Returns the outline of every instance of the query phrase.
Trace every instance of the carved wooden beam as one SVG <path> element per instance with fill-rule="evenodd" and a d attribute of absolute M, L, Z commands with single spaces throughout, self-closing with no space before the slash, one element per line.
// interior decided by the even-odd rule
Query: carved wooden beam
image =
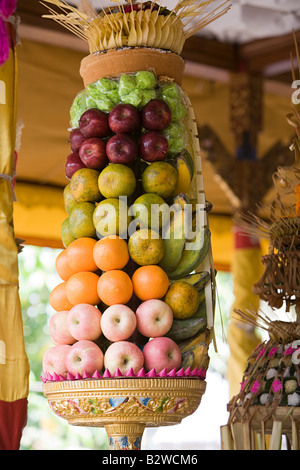
<path fill-rule="evenodd" d="M 235 155 L 231 154 L 211 127 L 205 125 L 198 128 L 200 145 L 205 157 L 212 165 L 216 173 L 225 184 L 228 189 L 227 195 L 233 206 L 233 210 L 238 210 L 256 212 L 257 206 L 264 198 L 273 186 L 272 174 L 276 171 L 278 166 L 292 165 L 294 162 L 294 154 L 288 147 L 279 141 L 272 146 L 265 154 L 256 160 L 242 159 L 237 159 Z M 234 196 L 232 198 L 230 192 Z"/>

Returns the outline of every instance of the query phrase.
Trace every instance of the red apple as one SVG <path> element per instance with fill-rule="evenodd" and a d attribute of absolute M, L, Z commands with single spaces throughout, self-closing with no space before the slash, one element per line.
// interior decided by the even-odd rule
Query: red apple
<path fill-rule="evenodd" d="M 67 158 L 65 166 L 65 174 L 68 179 L 71 179 L 72 175 L 78 170 L 84 168 L 86 168 L 85 164 L 84 164 L 77 153 L 71 153 Z"/>
<path fill-rule="evenodd" d="M 110 111 L 108 119 L 109 125 L 111 130 L 115 133 L 132 133 L 136 132 L 140 129 L 141 123 L 141 118 L 140 113 L 137 108 L 132 105 L 122 103 L 117 105 Z"/>
<path fill-rule="evenodd" d="M 87 340 L 94 341 L 100 337 L 101 333 L 101 320 L 102 314 L 98 308 L 90 304 L 78 304 L 71 308 L 69 312 L 68 319 L 68 328 L 73 337 L 78 341 L 83 340 Z"/>
<path fill-rule="evenodd" d="M 108 123 L 108 115 L 100 110 L 96 108 L 89 108 L 82 114 L 79 120 L 79 128 L 85 137 L 98 137 L 103 138 L 109 136 L 111 132 Z"/>
<path fill-rule="evenodd" d="M 121 304 L 116 304 L 107 308 L 104 312 L 101 319 L 101 326 L 102 332 L 107 339 L 114 342 L 127 340 L 133 333 L 136 327 L 136 322 L 137 322 L 135 313 L 131 309 L 125 305 Z"/>
<path fill-rule="evenodd" d="M 73 344 L 76 340 L 72 335 L 69 330 L 68 325 L 68 317 L 69 311 L 59 311 L 54 313 L 50 320 L 49 327 L 51 337 L 55 345 L 62 344 L 69 345 Z"/>
<path fill-rule="evenodd" d="M 54 372 L 58 375 L 67 376 L 67 370 L 66 359 L 67 355 L 71 349 L 72 345 L 56 345 L 46 351 L 43 356 L 42 366 L 44 376 L 47 373 L 53 374 Z"/>
<path fill-rule="evenodd" d="M 142 109 L 141 113 L 142 119 L 142 123 L 145 128 L 150 131 L 161 131 L 165 129 L 171 123 L 172 117 L 171 109 L 165 101 L 158 99 L 153 99 L 146 104 Z"/>
<path fill-rule="evenodd" d="M 86 138 L 78 128 L 77 128 L 70 130 L 70 143 L 71 149 L 73 153 L 78 153 L 81 145 L 86 139 Z"/>
<path fill-rule="evenodd" d="M 151 338 L 162 336 L 166 334 L 170 329 L 173 323 L 173 313 L 171 309 L 168 304 L 161 300 L 157 299 L 150 299 L 140 304 L 136 311 L 137 325 L 137 330 L 144 336 Z"/>
<path fill-rule="evenodd" d="M 104 364 L 105 368 L 109 370 L 110 374 L 112 375 L 119 369 L 122 374 L 125 374 L 128 370 L 132 368 L 134 373 L 136 373 L 143 367 L 144 361 L 144 356 L 142 352 L 138 346 L 133 343 L 126 341 L 119 341 L 111 344 L 106 351 L 104 357 Z"/>
<path fill-rule="evenodd" d="M 165 159 L 168 153 L 168 149 L 169 147 L 168 143 L 168 139 L 161 133 L 157 131 L 151 131 L 142 135 L 139 142 L 139 152 L 142 159 L 148 162 L 161 161 Z"/>
<path fill-rule="evenodd" d="M 80 340 L 71 346 L 66 358 L 66 363 L 67 369 L 72 375 L 76 376 L 77 373 L 82 376 L 84 372 L 91 376 L 93 375 L 95 371 L 101 371 L 103 367 L 103 354 L 100 348 L 93 342 L 89 340 Z"/>
<path fill-rule="evenodd" d="M 111 163 L 116 163 L 127 164 L 132 162 L 137 159 L 138 153 L 138 147 L 135 141 L 129 135 L 122 133 L 124 134 L 116 134 L 109 139 L 106 146 L 106 153 L 108 158 Z"/>
<path fill-rule="evenodd" d="M 181 352 L 179 346 L 171 339 L 167 337 L 156 337 L 147 342 L 143 349 L 144 361 L 145 370 L 149 371 L 154 368 L 157 373 L 164 369 L 168 372 L 175 368 L 176 370 L 180 367 L 182 360 Z"/>
<path fill-rule="evenodd" d="M 100 138 L 95 137 L 89 138 L 84 141 L 79 150 L 79 156 L 81 160 L 85 165 L 88 168 L 99 170 L 103 169 L 108 162 L 106 154 L 106 142 Z"/>

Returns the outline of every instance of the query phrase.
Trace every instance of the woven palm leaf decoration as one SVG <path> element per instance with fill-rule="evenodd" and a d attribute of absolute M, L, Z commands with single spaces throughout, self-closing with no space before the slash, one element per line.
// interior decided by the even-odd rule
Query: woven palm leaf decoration
<path fill-rule="evenodd" d="M 300 342 L 300 224 L 299 198 L 300 180 L 299 155 L 299 114 L 296 106 L 292 102 L 292 112 L 287 116 L 288 122 L 294 127 L 295 135 L 290 148 L 295 154 L 295 161 L 293 165 L 278 168 L 273 177 L 276 194 L 275 200 L 269 205 L 261 204 L 261 212 L 268 215 L 264 218 L 256 215 L 237 215 L 238 223 L 243 226 L 247 234 L 251 234 L 269 240 L 268 253 L 262 257 L 264 273 L 253 287 L 253 292 L 271 308 L 269 313 L 263 312 L 268 309 L 262 305 L 259 311 L 247 311 L 235 310 L 239 320 L 262 330 L 267 334 L 267 339 L 259 344 L 249 357 L 241 382 L 240 392 L 230 400 L 228 405 L 229 417 L 228 424 L 222 428 L 222 438 L 223 448 L 238 450 L 248 450 L 263 449 L 278 450 L 282 448 L 282 436 L 286 436 L 287 448 L 295 450 L 299 450 L 300 382 L 299 350 Z M 292 78 L 296 79 L 294 69 Z M 298 49 L 296 44 L 297 57 Z"/>

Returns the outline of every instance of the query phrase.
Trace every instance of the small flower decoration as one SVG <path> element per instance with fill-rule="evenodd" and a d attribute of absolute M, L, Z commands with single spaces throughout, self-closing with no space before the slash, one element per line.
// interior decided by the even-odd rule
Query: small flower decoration
<path fill-rule="evenodd" d="M 14 12 L 17 6 L 17 0 L 0 0 L 0 66 L 8 59 L 9 55 L 9 39 L 7 31 L 5 22 Z"/>
<path fill-rule="evenodd" d="M 287 356 L 288 355 L 292 355 L 294 351 L 294 349 L 290 346 L 289 345 L 285 351 L 284 351 L 283 355 Z"/>
<path fill-rule="evenodd" d="M 272 389 L 274 393 L 279 392 L 282 390 L 282 382 L 278 379 L 277 379 L 273 381 L 272 385 Z"/>
<path fill-rule="evenodd" d="M 241 387 L 241 391 L 243 391 L 247 383 L 246 379 L 245 381 L 240 383 Z"/>
<path fill-rule="evenodd" d="M 256 360 L 258 359 L 265 354 L 266 350 L 266 349 L 264 346 L 258 354 Z"/>
<path fill-rule="evenodd" d="M 256 393 L 259 391 L 261 384 L 260 382 L 256 380 L 256 382 L 255 380 L 251 388 L 251 392 L 255 394 Z"/>
<path fill-rule="evenodd" d="M 268 354 L 268 357 L 272 357 L 276 354 L 277 350 L 277 349 L 278 348 L 275 347 L 271 348 L 271 349 Z"/>

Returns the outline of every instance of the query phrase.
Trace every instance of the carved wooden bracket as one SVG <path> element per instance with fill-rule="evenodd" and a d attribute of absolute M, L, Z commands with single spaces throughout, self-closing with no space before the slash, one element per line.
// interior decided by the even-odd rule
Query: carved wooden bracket
<path fill-rule="evenodd" d="M 233 207 L 234 210 L 238 209 L 244 211 L 256 212 L 257 208 L 257 204 L 261 202 L 273 185 L 272 175 L 280 165 L 288 166 L 294 164 L 294 154 L 288 147 L 280 142 L 275 143 L 261 158 L 251 159 L 239 159 L 228 151 L 223 143 L 211 127 L 205 125 L 198 128 L 201 149 L 204 153 L 206 158 L 212 165 L 216 173 L 228 186 L 239 202 L 239 207 Z"/>

